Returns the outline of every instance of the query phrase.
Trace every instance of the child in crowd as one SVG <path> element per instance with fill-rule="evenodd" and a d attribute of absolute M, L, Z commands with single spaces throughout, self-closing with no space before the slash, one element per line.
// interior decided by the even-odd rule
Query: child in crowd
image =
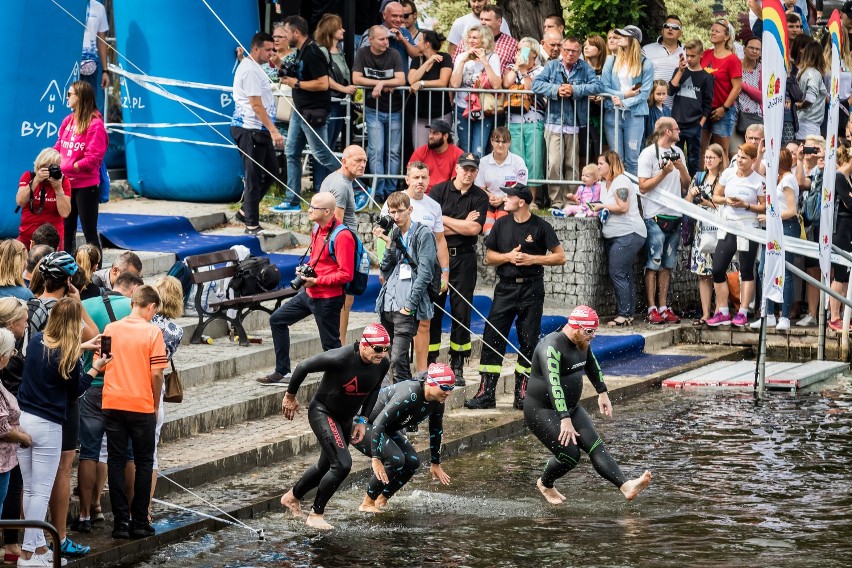
<path fill-rule="evenodd" d="M 700 40 L 691 40 L 685 44 L 683 57 L 670 82 L 668 92 L 673 98 L 671 114 L 680 128 L 680 140 L 677 144 L 687 156 L 687 165 L 689 173 L 694 176 L 699 169 L 701 150 L 701 135 L 704 124 L 712 109 L 712 102 L 714 91 L 714 79 L 701 65 L 701 58 L 705 48 Z"/>
<path fill-rule="evenodd" d="M 593 164 L 589 164 L 582 169 L 581 179 L 584 185 L 580 185 L 575 193 L 567 193 L 565 196 L 567 201 L 573 202 L 573 204 L 565 206 L 560 215 L 554 216 L 584 216 L 589 217 L 596 216 L 596 213 L 587 205 L 591 202 L 598 202 L 600 199 L 600 182 L 599 172 L 597 166 Z"/>
<path fill-rule="evenodd" d="M 650 139 L 653 134 L 656 122 L 659 118 L 671 116 L 670 109 L 664 106 L 668 93 L 668 85 L 664 80 L 654 80 L 648 100 L 649 113 L 646 117 L 645 122 L 645 140 L 649 143 L 651 143 Z"/>

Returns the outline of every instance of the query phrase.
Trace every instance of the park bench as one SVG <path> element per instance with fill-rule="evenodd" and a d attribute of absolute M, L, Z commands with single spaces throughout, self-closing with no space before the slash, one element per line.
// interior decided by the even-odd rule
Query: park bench
<path fill-rule="evenodd" d="M 204 283 L 235 277 L 239 261 L 236 251 L 230 250 L 189 256 L 184 259 L 192 274 L 192 281 L 196 286 L 194 305 L 198 315 L 199 321 L 189 343 L 197 344 L 202 342 L 202 334 L 207 325 L 218 318 L 226 321 L 239 339 L 240 345 L 247 346 L 251 343 L 242 323 L 245 317 L 253 311 L 263 311 L 271 315 L 285 300 L 296 295 L 297 291 L 289 287 L 281 289 L 248 296 L 243 296 L 210 303 L 205 310 L 202 302 Z M 276 301 L 273 309 L 263 304 L 264 302 Z M 227 314 L 231 309 L 237 313 L 232 317 Z"/>

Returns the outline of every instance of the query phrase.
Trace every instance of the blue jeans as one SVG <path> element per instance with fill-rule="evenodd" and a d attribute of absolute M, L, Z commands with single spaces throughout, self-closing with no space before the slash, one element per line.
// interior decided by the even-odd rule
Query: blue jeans
<path fill-rule="evenodd" d="M 472 152 L 481 158 L 484 154 L 490 140 L 490 135 L 494 125 L 494 117 L 484 117 L 479 120 L 470 120 L 462 115 L 465 109 L 456 107 L 456 115 L 457 145 L 465 152 Z"/>
<path fill-rule="evenodd" d="M 11 470 L 4 473 L 0 473 L 0 514 L 2 514 L 3 503 L 4 503 L 6 497 L 10 479 L 11 475 Z"/>
<path fill-rule="evenodd" d="M 794 287 L 792 273 L 785 267 L 784 275 L 783 296 L 783 302 L 781 308 L 781 317 L 789 318 L 789 312 L 794 300 Z M 782 221 L 783 231 L 784 236 L 798 238 L 802 232 L 797 218 L 793 218 Z M 762 246 L 758 272 L 763 280 L 765 257 L 765 247 Z M 771 300 L 766 300 L 766 314 L 774 314 L 777 303 Z M 793 263 L 795 260 L 795 255 L 789 252 L 785 252 L 785 261 Z"/>
<path fill-rule="evenodd" d="M 341 166 L 336 158 L 329 150 L 326 145 L 328 124 L 318 127 L 309 127 L 298 113 L 293 112 L 288 126 L 285 152 L 287 164 L 287 184 L 292 191 L 290 195 L 290 203 L 295 206 L 300 204 L 302 170 L 301 163 L 302 153 L 307 143 L 315 160 L 330 171 L 337 169 Z M 317 179 L 318 169 L 314 176 L 314 187 L 317 192 L 322 181 Z"/>
<path fill-rule="evenodd" d="M 270 316 L 269 323 L 272 333 L 276 362 L 275 371 L 283 376 L 291 371 L 289 326 L 300 321 L 309 315 L 313 315 L 317 324 L 321 343 L 324 351 L 340 347 L 340 314 L 344 304 L 345 296 L 341 295 L 336 297 L 320 299 L 311 299 L 303 287 L 297 295 L 287 301 Z"/>
<path fill-rule="evenodd" d="M 681 232 L 680 228 L 673 232 L 669 233 L 665 233 L 654 219 L 650 218 L 644 220 L 647 232 L 646 247 L 646 260 L 645 269 L 650 270 L 658 271 L 662 269 L 673 269 L 676 265 Z"/>
<path fill-rule="evenodd" d="M 630 112 L 624 112 L 617 109 L 606 111 L 604 119 L 604 128 L 608 145 L 621 156 L 626 171 L 634 175 L 638 174 L 638 158 L 642 148 L 645 124 L 645 116 L 635 116 Z M 616 112 L 618 115 L 617 144 L 616 141 Z"/>
<path fill-rule="evenodd" d="M 636 233 L 605 239 L 607 249 L 609 274 L 615 293 L 618 316 L 632 318 L 636 311 L 636 299 L 637 277 L 632 268 L 636 257 L 645 244 L 646 238 Z"/>
<path fill-rule="evenodd" d="M 378 175 L 395 175 L 400 174 L 402 139 L 402 121 L 400 112 L 383 112 L 373 108 L 365 108 L 364 115 L 368 138 L 368 154 L 370 173 Z M 381 178 L 376 184 L 376 199 L 383 199 L 396 190 L 398 179 Z"/>
<path fill-rule="evenodd" d="M 680 126 L 680 139 L 677 145 L 685 154 L 687 158 L 687 166 L 690 176 L 693 176 L 702 169 L 701 143 L 702 129 L 700 125 L 697 124 L 689 127 Z"/>
<path fill-rule="evenodd" d="M 103 92 L 101 88 L 101 85 L 103 70 L 101 65 L 99 59 L 96 59 L 96 63 L 97 67 L 95 72 L 91 75 L 80 75 L 80 80 L 84 81 L 89 84 L 93 88 L 96 105 L 99 110 L 105 115 L 103 96 Z"/>

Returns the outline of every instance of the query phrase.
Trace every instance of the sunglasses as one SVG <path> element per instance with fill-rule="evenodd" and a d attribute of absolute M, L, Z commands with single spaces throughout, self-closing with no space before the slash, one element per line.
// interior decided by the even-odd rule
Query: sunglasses
<path fill-rule="evenodd" d="M 390 346 L 377 346 L 373 344 L 368 340 L 365 338 L 363 338 L 366 343 L 377 353 L 384 353 L 389 351 L 390 350 Z"/>
<path fill-rule="evenodd" d="M 67 97 L 74 96 L 76 96 L 76 92 L 69 91 L 66 93 Z"/>
<path fill-rule="evenodd" d="M 408 18 L 417 13 L 415 12 L 410 12 L 406 13 L 403 13 L 404 18 Z"/>
<path fill-rule="evenodd" d="M 442 391 L 447 392 L 451 392 L 455 389 L 455 385 L 451 384 L 447 385 L 448 384 L 440 384 L 436 383 L 429 379 L 428 383 L 434 386 L 438 386 Z"/>
<path fill-rule="evenodd" d="M 319 211 L 326 210 L 326 211 L 331 210 L 328 208 L 318 207 L 311 205 L 308 206 L 310 210 L 315 210 Z"/>
<path fill-rule="evenodd" d="M 663 29 L 667 29 L 676 31 L 680 31 L 682 28 L 681 26 L 677 24 L 673 24 L 665 23 L 662 27 Z"/>
<path fill-rule="evenodd" d="M 596 328 L 580 328 L 583 333 L 587 336 L 591 336 L 595 334 L 597 330 Z"/>

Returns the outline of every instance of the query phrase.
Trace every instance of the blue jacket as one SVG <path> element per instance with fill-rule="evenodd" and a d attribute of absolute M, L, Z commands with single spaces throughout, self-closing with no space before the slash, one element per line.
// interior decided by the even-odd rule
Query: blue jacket
<path fill-rule="evenodd" d="M 653 85 L 654 75 L 653 64 L 646 58 L 642 56 L 642 72 L 640 76 L 632 78 L 630 82 L 631 86 L 641 82 L 641 90 L 637 96 L 625 99 L 618 75 L 613 71 L 615 56 L 608 57 L 603 68 L 601 77 L 604 93 L 620 97 L 623 107 L 634 116 L 645 116 L 649 113 L 648 100 Z M 604 98 L 605 110 L 613 111 L 614 107 L 611 98 Z"/>
<path fill-rule="evenodd" d="M 534 80 L 532 86 L 532 91 L 549 99 L 546 121 L 547 124 L 552 124 L 581 127 L 585 126 L 588 112 L 588 97 L 600 93 L 603 88 L 601 80 L 590 66 L 584 60 L 578 60 L 568 73 L 561 59 L 548 62 L 544 69 Z M 559 97 L 558 92 L 560 86 L 565 83 L 572 84 L 574 93 L 573 97 L 565 98 Z M 575 101 L 577 117 L 575 114 Z"/>

